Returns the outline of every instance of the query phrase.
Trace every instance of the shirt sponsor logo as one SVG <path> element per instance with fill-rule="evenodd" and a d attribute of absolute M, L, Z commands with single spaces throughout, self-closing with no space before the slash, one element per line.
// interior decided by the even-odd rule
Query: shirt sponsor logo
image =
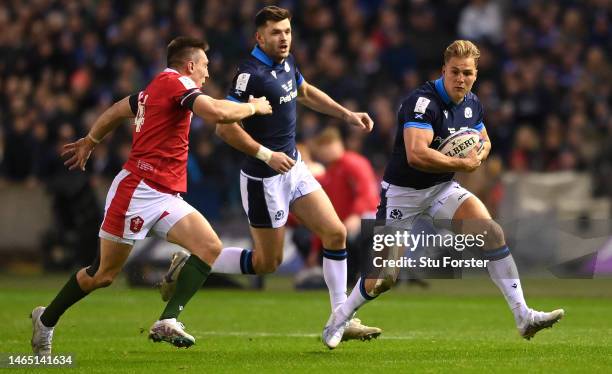
<path fill-rule="evenodd" d="M 448 127 L 449 134 L 452 135 L 456 132 L 459 131 L 463 130 L 468 129 L 468 126 L 463 126 L 465 127 L 460 127 L 459 130 L 457 130 L 454 128 Z"/>
<path fill-rule="evenodd" d="M 419 97 L 416 103 L 414 110 L 415 113 L 425 113 L 427 107 L 431 100 L 424 97 Z"/>
<path fill-rule="evenodd" d="M 137 168 L 141 170 L 151 172 L 149 171 L 153 171 L 156 169 L 151 164 L 143 160 L 139 160 L 141 159 L 137 160 Z"/>
<path fill-rule="evenodd" d="M 299 91 L 295 90 L 284 96 L 281 96 L 279 100 L 279 104 L 281 104 L 289 102 L 296 98 L 298 96 L 298 92 Z"/>
<path fill-rule="evenodd" d="M 289 92 L 293 89 L 292 80 L 288 80 L 286 84 L 281 84 L 282 88 L 287 92 Z"/>

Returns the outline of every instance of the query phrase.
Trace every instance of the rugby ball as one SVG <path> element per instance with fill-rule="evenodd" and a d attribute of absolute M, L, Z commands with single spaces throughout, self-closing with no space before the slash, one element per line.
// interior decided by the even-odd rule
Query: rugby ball
<path fill-rule="evenodd" d="M 474 129 L 468 128 L 455 132 L 445 139 L 442 142 L 438 148 L 438 151 L 450 157 L 461 158 L 465 158 L 473 148 L 477 147 L 478 151 L 483 147 L 483 140 L 481 139 L 480 132 Z"/>

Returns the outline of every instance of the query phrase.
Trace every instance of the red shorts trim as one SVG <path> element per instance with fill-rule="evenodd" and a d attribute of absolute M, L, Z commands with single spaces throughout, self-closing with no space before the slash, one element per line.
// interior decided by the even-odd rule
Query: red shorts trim
<path fill-rule="evenodd" d="M 119 237 L 124 237 L 124 232 L 126 213 L 129 207 L 131 199 L 138 185 L 143 179 L 135 174 L 129 173 L 119 184 L 105 216 L 102 228 L 106 232 Z"/>

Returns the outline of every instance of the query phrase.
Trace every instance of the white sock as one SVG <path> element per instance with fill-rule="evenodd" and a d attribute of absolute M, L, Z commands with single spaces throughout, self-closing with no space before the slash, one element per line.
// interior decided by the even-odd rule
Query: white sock
<path fill-rule="evenodd" d="M 524 317 L 528 310 L 524 297 L 519 275 L 514 261 L 511 254 L 503 258 L 495 260 L 490 260 L 487 264 L 487 268 L 491 278 L 503 294 L 513 314 L 517 325 Z"/>
<path fill-rule="evenodd" d="M 327 250 L 323 250 L 323 271 L 324 279 L 328 288 L 330 296 L 330 300 L 332 312 L 335 310 L 347 300 L 346 292 L 347 272 L 347 254 L 346 250 L 339 250 L 335 251 Z"/>
<path fill-rule="evenodd" d="M 341 306 L 339 309 L 340 314 L 345 317 L 349 317 L 355 312 L 363 305 L 375 298 L 370 296 L 366 293 L 365 288 L 364 279 L 359 278 L 352 291 L 345 302 Z"/>
<path fill-rule="evenodd" d="M 228 247 L 223 249 L 213 264 L 211 272 L 215 273 L 236 274 L 243 274 L 241 267 L 241 256 L 245 249 L 236 247 Z"/>

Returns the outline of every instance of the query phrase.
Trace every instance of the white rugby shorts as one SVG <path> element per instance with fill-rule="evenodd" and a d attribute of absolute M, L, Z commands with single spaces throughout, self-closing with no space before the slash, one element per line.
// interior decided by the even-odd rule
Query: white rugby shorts
<path fill-rule="evenodd" d="M 118 174 L 113 181 L 107 195 L 105 206 L 104 220 L 99 233 L 99 237 L 117 242 L 134 245 L 135 240 L 144 239 L 150 232 L 166 240 L 167 232 L 182 218 L 196 210 L 182 199 L 179 194 L 173 194 L 161 192 L 148 185 L 144 179 L 123 169 Z"/>
<path fill-rule="evenodd" d="M 383 181 L 382 183 L 381 200 L 377 213 L 377 220 L 384 220 L 388 224 L 396 223 L 401 226 L 409 229 L 419 216 L 424 215 L 431 217 L 434 221 L 443 222 L 450 222 L 460 205 L 472 196 L 472 193 L 467 190 L 455 181 L 451 181 L 443 183 L 424 189 L 417 189 L 393 185 Z"/>
<path fill-rule="evenodd" d="M 285 225 L 288 217 L 290 205 L 297 199 L 321 188 L 321 186 L 311 173 L 299 155 L 298 160 L 289 172 L 266 178 L 259 178 L 247 175 L 241 170 L 240 184 L 242 204 L 251 226 L 257 228 L 277 228 Z"/>

